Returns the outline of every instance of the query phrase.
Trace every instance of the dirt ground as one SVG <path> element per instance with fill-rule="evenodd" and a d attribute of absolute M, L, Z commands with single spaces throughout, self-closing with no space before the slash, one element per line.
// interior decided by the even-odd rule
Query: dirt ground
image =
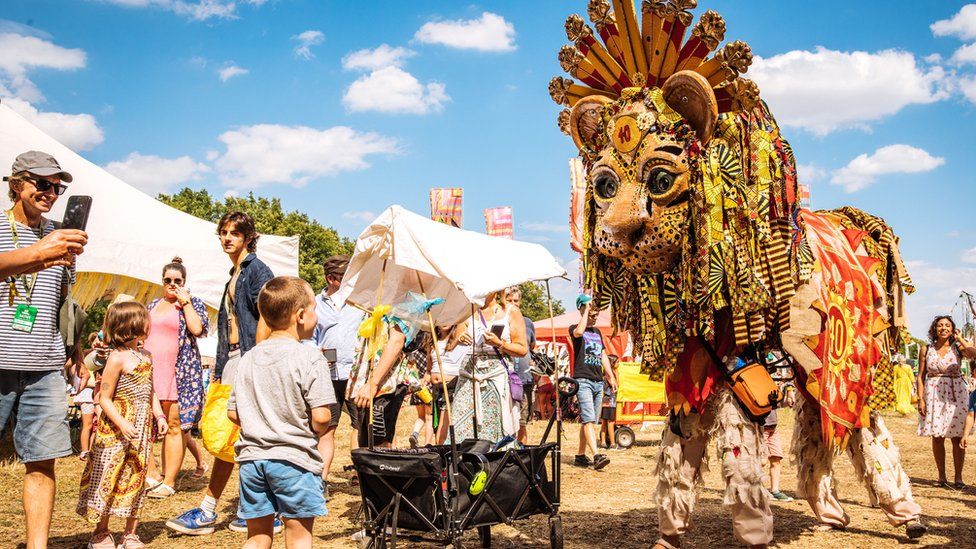
<path fill-rule="evenodd" d="M 929 533 L 917 544 L 908 543 L 901 528 L 890 527 L 879 510 L 870 508 L 865 490 L 855 479 L 847 457 L 838 457 L 840 495 L 853 522 L 846 531 L 813 532 L 815 522 L 806 502 L 775 503 L 775 546 L 791 548 L 888 548 L 906 544 L 922 547 L 976 547 L 976 489 L 967 487 L 962 491 L 936 487 L 929 439 L 915 436 L 915 418 L 887 417 L 914 485 L 915 497 L 922 504 Z M 636 445 L 632 449 L 608 451 L 612 463 L 603 471 L 581 470 L 570 465 L 576 450 L 578 424 L 565 424 L 562 515 L 567 547 L 612 547 L 622 549 L 650 547 L 656 538 L 656 510 L 650 499 L 655 485 L 653 470 L 658 448 L 659 428 L 638 433 Z M 199 503 L 206 480 L 182 482 L 176 495 L 166 500 L 149 500 L 144 508 L 139 533 L 148 546 L 155 548 L 240 547 L 245 537 L 225 529 L 236 508 L 236 473 L 219 507 L 221 525 L 213 536 L 194 538 L 174 535 L 164 526 L 166 520 Z M 349 474 L 340 469 L 350 462 L 343 443 L 334 463 L 328 516 L 316 521 L 314 533 L 317 547 L 356 547 L 350 536 L 360 528 L 352 521 L 359 507 L 358 489 L 349 484 Z M 51 548 L 84 548 L 91 527 L 74 512 L 82 463 L 73 457 L 60 460 L 57 466 L 59 488 L 51 533 Z M 706 474 L 707 483 L 695 515 L 695 523 L 685 541 L 686 548 L 735 547 L 729 511 L 721 505 L 721 481 L 717 468 Z M 5 496 L 0 503 L 0 547 L 23 547 L 23 513 L 21 505 L 22 466 L 11 460 L 8 441 L 0 445 L 0 489 Z M 493 527 L 493 547 L 549 547 L 546 517 L 535 517 L 509 526 Z M 780 411 L 780 433 L 787 448 L 792 429 L 792 412 Z M 795 483 L 795 467 L 784 460 L 783 487 L 790 494 Z M 399 420 L 402 436 L 416 416 L 408 409 Z M 544 425 L 536 422 L 529 431 L 536 440 L 541 435 Z M 477 535 L 469 532 L 464 546 L 478 547 Z M 976 483 L 971 461 L 964 476 L 967 483 Z M 336 439 L 347 441 L 348 428 L 344 420 Z M 123 524 L 113 521 L 113 531 L 119 531 Z M 188 456 L 184 473 L 194 464 Z M 403 547 L 418 546 L 408 540 Z M 284 547 L 280 536 L 275 545 Z"/>

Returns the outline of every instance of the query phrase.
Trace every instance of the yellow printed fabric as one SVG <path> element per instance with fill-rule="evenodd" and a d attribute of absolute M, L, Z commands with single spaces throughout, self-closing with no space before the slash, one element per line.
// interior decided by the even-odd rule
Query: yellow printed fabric
<path fill-rule="evenodd" d="M 665 388 L 663 381 L 653 381 L 645 374 L 641 372 L 641 364 L 634 362 L 619 362 L 617 366 L 618 388 L 616 398 L 618 402 L 666 402 Z"/>

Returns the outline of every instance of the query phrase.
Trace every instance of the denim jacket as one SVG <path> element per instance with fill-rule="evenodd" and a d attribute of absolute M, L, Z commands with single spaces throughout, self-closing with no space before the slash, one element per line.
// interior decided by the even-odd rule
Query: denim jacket
<path fill-rule="evenodd" d="M 242 355 L 255 346 L 259 314 L 257 306 L 258 295 L 264 284 L 275 276 L 270 268 L 253 253 L 248 253 L 241 265 L 241 270 L 236 282 L 234 296 L 234 310 L 237 321 L 240 350 Z M 229 355 L 229 340 L 228 335 L 229 319 L 226 307 L 230 281 L 225 285 L 218 316 L 218 342 L 214 378 L 220 380 Z M 229 275 L 233 277 L 233 267 Z"/>

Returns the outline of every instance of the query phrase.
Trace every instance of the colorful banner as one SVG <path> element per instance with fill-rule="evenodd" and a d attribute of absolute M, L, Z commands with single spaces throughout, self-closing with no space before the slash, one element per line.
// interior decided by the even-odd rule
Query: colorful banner
<path fill-rule="evenodd" d="M 430 191 L 431 219 L 440 222 L 459 228 L 463 228 L 462 211 L 463 188 L 432 188 Z"/>
<path fill-rule="evenodd" d="M 803 208 L 810 209 L 810 186 L 803 184 L 799 184 L 799 198 L 800 206 Z"/>
<path fill-rule="evenodd" d="M 487 235 L 511 239 L 514 239 L 512 208 L 508 206 L 504 207 L 489 208 L 484 210 L 486 229 Z"/>
<path fill-rule="evenodd" d="M 569 161 L 571 189 L 570 212 L 570 225 L 571 245 L 572 249 L 579 253 L 583 252 L 583 231 L 584 209 L 586 186 L 586 179 L 583 164 L 579 158 L 571 158 Z"/>

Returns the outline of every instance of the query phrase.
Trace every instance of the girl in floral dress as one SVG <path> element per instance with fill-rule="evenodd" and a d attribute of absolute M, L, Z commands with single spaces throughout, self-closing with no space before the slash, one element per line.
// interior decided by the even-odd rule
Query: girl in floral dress
<path fill-rule="evenodd" d="M 965 449 L 960 445 L 964 432 L 969 394 L 961 373 L 961 358 L 976 358 L 976 348 L 959 333 L 951 316 L 938 316 L 932 323 L 929 330 L 930 345 L 921 350 L 918 380 L 918 402 L 919 420 L 918 435 L 932 437 L 932 447 L 941 486 L 948 486 L 945 468 L 945 438 L 951 438 L 954 470 L 954 484 L 956 488 L 964 487 L 962 477 Z"/>
<path fill-rule="evenodd" d="M 145 306 L 135 302 L 125 302 L 109 306 L 103 327 L 106 345 L 112 349 L 102 373 L 100 396 L 102 418 L 98 425 L 90 456 L 82 476 L 77 512 L 97 524 L 88 545 L 89 549 L 115 549 L 116 545 L 109 530 L 110 516 L 126 517 L 126 525 L 120 548 L 136 549 L 145 547 L 135 532 L 143 499 L 147 465 L 152 446 L 154 420 L 160 434 L 166 434 L 167 422 L 153 390 L 151 358 L 140 348 L 148 334 L 150 319 Z"/>

